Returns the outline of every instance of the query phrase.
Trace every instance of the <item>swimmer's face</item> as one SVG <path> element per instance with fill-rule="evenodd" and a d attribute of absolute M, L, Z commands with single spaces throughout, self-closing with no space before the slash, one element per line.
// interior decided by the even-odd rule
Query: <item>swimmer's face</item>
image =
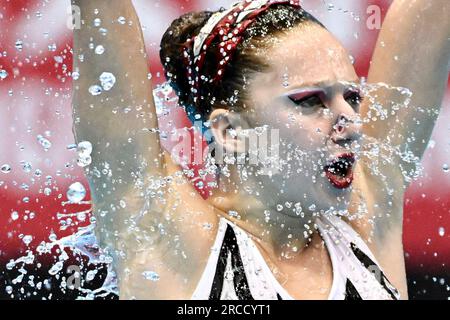
<path fill-rule="evenodd" d="M 358 117 L 360 97 L 358 87 L 359 81 L 347 51 L 327 30 L 313 24 L 298 27 L 279 37 L 276 45 L 263 52 L 270 68 L 265 72 L 256 74 L 251 78 L 247 87 L 248 100 L 241 116 L 250 128 L 267 125 L 269 129 L 279 129 L 280 146 L 279 151 L 282 165 L 280 172 L 272 177 L 260 175 L 256 178 L 267 192 L 280 198 L 280 205 L 284 201 L 300 202 L 303 210 L 326 210 L 332 207 L 341 210 L 346 208 L 352 184 L 354 163 L 354 155 L 351 148 L 357 143 L 360 133 Z"/>

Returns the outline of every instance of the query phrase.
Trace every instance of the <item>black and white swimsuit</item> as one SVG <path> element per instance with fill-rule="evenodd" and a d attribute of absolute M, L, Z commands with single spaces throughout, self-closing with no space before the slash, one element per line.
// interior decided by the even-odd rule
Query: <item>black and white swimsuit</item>
<path fill-rule="evenodd" d="M 253 241 L 243 230 L 225 218 L 221 218 L 216 239 L 211 251 L 206 268 L 191 299 L 198 300 L 289 300 L 293 299 L 275 278 Z M 400 298 L 398 291 L 391 285 L 368 247 L 356 232 L 338 216 L 322 216 L 316 220 L 317 228 L 326 245 L 331 259 L 333 270 L 333 283 L 328 300 L 396 300 Z"/>

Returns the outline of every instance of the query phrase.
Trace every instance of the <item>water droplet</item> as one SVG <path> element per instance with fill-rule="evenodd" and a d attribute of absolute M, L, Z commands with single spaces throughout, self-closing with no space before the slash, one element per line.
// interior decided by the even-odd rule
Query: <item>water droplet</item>
<path fill-rule="evenodd" d="M 19 51 L 22 51 L 23 49 L 23 41 L 21 40 L 17 40 L 15 44 L 15 48 Z"/>
<path fill-rule="evenodd" d="M 80 73 L 75 71 L 75 72 L 72 73 L 72 79 L 74 80 L 78 80 L 80 76 Z"/>
<path fill-rule="evenodd" d="M 84 157 L 79 157 L 77 160 L 77 164 L 78 166 L 83 168 L 89 166 L 92 162 L 92 158 L 91 156 L 88 156 Z"/>
<path fill-rule="evenodd" d="M 122 24 L 122 25 L 126 23 L 126 21 L 125 17 L 121 16 L 120 16 L 117 21 L 121 24 Z"/>
<path fill-rule="evenodd" d="M 11 169 L 10 165 L 6 164 L 3 164 L 0 169 L 1 172 L 7 174 L 5 173 L 9 173 L 12 169 Z"/>
<path fill-rule="evenodd" d="M 51 148 L 52 144 L 49 140 L 45 138 L 41 135 L 38 135 L 37 138 L 38 142 L 43 146 L 41 147 L 45 147 L 43 148 L 47 150 L 50 148 Z"/>
<path fill-rule="evenodd" d="M 144 271 L 142 274 L 145 279 L 147 280 L 154 281 L 158 281 L 160 278 L 159 274 L 153 271 Z"/>
<path fill-rule="evenodd" d="M 265 221 L 268 222 L 270 221 L 270 212 L 269 210 L 265 210 L 264 213 L 265 217 Z"/>
<path fill-rule="evenodd" d="M 101 45 L 98 45 L 95 49 L 95 53 L 99 55 L 101 55 L 105 52 L 105 48 Z"/>
<path fill-rule="evenodd" d="M 199 181 L 195 184 L 197 188 L 201 190 L 202 189 L 204 188 L 204 182 L 203 181 Z"/>
<path fill-rule="evenodd" d="M 93 148 L 91 142 L 87 141 L 81 141 L 77 146 L 77 151 L 78 155 L 83 157 L 90 156 L 92 152 Z"/>
<path fill-rule="evenodd" d="M 23 171 L 27 173 L 31 172 L 32 168 L 32 167 L 31 163 L 27 162 L 21 162 Z"/>
<path fill-rule="evenodd" d="M 19 217 L 19 215 L 17 211 L 13 211 L 11 214 L 11 219 L 14 221 L 18 219 Z"/>
<path fill-rule="evenodd" d="M 432 140 L 432 138 L 429 142 L 427 147 L 431 149 L 435 148 L 436 144 L 435 140 Z"/>
<path fill-rule="evenodd" d="M 57 46 L 55 42 L 54 44 L 52 44 L 48 45 L 48 51 L 53 52 L 55 52 L 57 50 Z"/>
<path fill-rule="evenodd" d="M 77 213 L 77 219 L 80 221 L 85 221 L 86 219 L 86 213 L 84 212 L 81 212 Z"/>
<path fill-rule="evenodd" d="M 265 133 L 267 128 L 264 126 L 260 127 L 256 127 L 254 130 L 257 136 L 260 136 Z"/>
<path fill-rule="evenodd" d="M 284 73 L 282 77 L 282 86 L 285 88 L 289 87 L 290 83 L 289 85 L 289 75 L 288 73 Z"/>
<path fill-rule="evenodd" d="M 51 242 L 55 242 L 57 239 L 57 237 L 55 233 L 53 231 L 49 236 L 50 243 Z"/>
<path fill-rule="evenodd" d="M 213 226 L 211 223 L 206 223 L 206 221 L 203 225 L 203 228 L 206 230 L 211 230 Z"/>
<path fill-rule="evenodd" d="M 22 240 L 26 245 L 28 245 L 32 242 L 33 238 L 31 235 L 25 235 Z"/>
<path fill-rule="evenodd" d="M 44 194 L 47 196 L 49 196 L 51 193 L 51 189 L 49 188 L 45 188 L 44 190 Z"/>
<path fill-rule="evenodd" d="M 108 32 L 109 31 L 105 28 L 100 28 L 99 31 L 101 35 L 106 36 Z"/>
<path fill-rule="evenodd" d="M 349 58 L 351 62 L 351 64 L 355 64 L 355 58 L 351 55 L 349 55 Z"/>
<path fill-rule="evenodd" d="M 115 76 L 111 73 L 107 72 L 103 72 L 100 76 L 99 79 L 101 83 L 102 88 L 106 91 L 108 91 L 112 89 L 116 82 L 116 80 Z"/>
<path fill-rule="evenodd" d="M 60 272 L 63 268 L 63 261 L 57 261 L 59 262 L 55 263 L 48 272 L 51 275 L 55 275 Z"/>
<path fill-rule="evenodd" d="M 124 200 L 120 200 L 119 203 L 119 204 L 122 208 L 126 208 L 126 202 Z"/>
<path fill-rule="evenodd" d="M 85 198 L 86 194 L 86 190 L 83 185 L 79 182 L 75 182 L 69 186 L 69 188 L 67 192 L 67 196 L 68 200 L 72 203 L 78 203 L 82 201 Z"/>
<path fill-rule="evenodd" d="M 229 211 L 228 212 L 229 216 L 237 218 L 239 215 L 237 211 L 231 210 Z"/>
<path fill-rule="evenodd" d="M 94 18 L 94 26 L 96 27 L 100 27 L 101 23 L 101 19 L 100 18 L 96 18 L 95 20 Z"/>
<path fill-rule="evenodd" d="M 6 286 L 5 290 L 7 294 L 12 294 L 13 290 L 12 286 L 8 286 L 10 285 Z"/>
<path fill-rule="evenodd" d="M 442 168 L 445 173 L 448 173 L 449 171 L 449 165 L 448 164 L 444 164 Z"/>
<path fill-rule="evenodd" d="M 6 265 L 7 270 L 12 270 L 15 266 L 16 265 L 15 261 L 11 259 Z"/>
<path fill-rule="evenodd" d="M 8 72 L 5 70 L 0 70 L 0 79 L 3 80 L 7 78 L 8 76 Z"/>
<path fill-rule="evenodd" d="M 97 275 L 97 270 L 91 270 L 87 272 L 86 277 L 86 281 L 90 281 L 94 280 L 96 273 Z"/>
<path fill-rule="evenodd" d="M 439 227 L 439 231 L 438 229 L 439 236 L 443 237 L 445 234 L 445 228 L 443 227 Z"/>
<path fill-rule="evenodd" d="M 89 93 L 90 91 L 91 95 L 96 96 L 101 94 L 103 90 L 101 86 L 97 85 L 94 85 L 89 88 Z"/>
<path fill-rule="evenodd" d="M 315 204 L 311 204 L 313 205 L 309 206 L 309 210 L 313 211 L 316 210 L 316 205 Z"/>

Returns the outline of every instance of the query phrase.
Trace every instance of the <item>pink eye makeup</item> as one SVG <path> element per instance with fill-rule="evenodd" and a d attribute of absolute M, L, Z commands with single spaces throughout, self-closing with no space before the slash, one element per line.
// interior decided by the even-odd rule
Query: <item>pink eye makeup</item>
<path fill-rule="evenodd" d="M 287 93 L 285 96 L 289 98 L 293 103 L 300 106 L 305 107 L 311 108 L 316 106 L 323 105 L 322 99 L 326 98 L 325 97 L 325 90 L 318 88 L 307 88 L 303 89 L 297 90 Z"/>
<path fill-rule="evenodd" d="M 324 88 L 320 87 L 307 87 L 302 89 L 293 90 L 283 95 L 283 96 L 288 98 L 294 104 L 303 108 L 312 109 L 318 107 L 325 107 L 325 100 L 329 99 L 328 95 L 335 94 L 330 91 L 333 87 L 328 87 Z M 343 92 L 343 96 L 346 101 L 350 105 L 354 108 L 358 108 L 362 101 L 363 97 L 360 91 L 357 87 L 353 86 L 343 85 L 339 85 L 339 87 L 332 91 L 337 90 Z"/>

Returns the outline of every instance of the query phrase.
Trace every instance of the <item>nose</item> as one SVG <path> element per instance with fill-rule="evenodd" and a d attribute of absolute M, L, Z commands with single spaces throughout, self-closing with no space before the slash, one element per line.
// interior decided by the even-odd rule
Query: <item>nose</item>
<path fill-rule="evenodd" d="M 337 109 L 333 121 L 334 123 L 331 135 L 331 139 L 333 142 L 342 146 L 348 146 L 355 141 L 360 140 L 361 136 L 361 131 L 362 127 L 360 122 L 358 113 L 348 104 L 345 101 L 346 107 Z"/>

